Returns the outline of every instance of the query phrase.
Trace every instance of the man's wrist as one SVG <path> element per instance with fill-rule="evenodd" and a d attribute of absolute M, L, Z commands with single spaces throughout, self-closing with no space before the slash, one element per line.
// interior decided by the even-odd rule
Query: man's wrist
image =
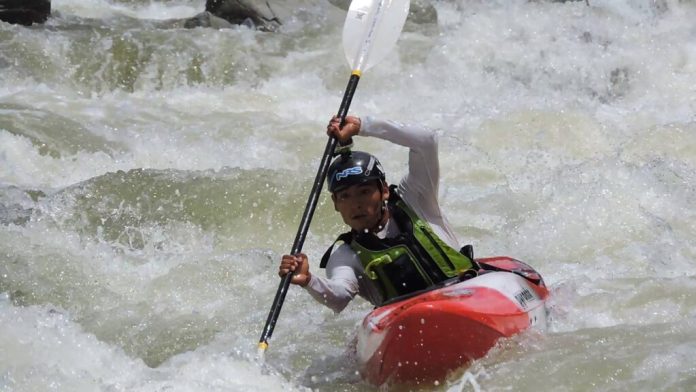
<path fill-rule="evenodd" d="M 307 287 L 312 278 L 312 275 L 308 270 L 307 275 L 307 276 L 304 282 L 299 285 L 304 288 Z"/>

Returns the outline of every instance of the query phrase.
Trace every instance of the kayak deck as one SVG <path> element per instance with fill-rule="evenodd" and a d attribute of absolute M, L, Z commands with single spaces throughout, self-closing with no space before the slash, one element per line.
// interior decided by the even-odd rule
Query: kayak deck
<path fill-rule="evenodd" d="M 436 289 L 377 308 L 365 317 L 358 333 L 357 354 L 362 376 L 371 384 L 380 385 L 388 382 L 403 383 L 420 383 L 443 379 L 450 372 L 484 356 L 500 338 L 514 335 L 531 327 L 546 328 L 546 310 L 544 304 L 548 292 L 541 279 L 535 284 L 519 275 L 532 275 L 536 273 L 527 265 L 511 258 L 500 257 L 479 260 L 493 269 L 477 277 Z M 517 270 L 517 274 L 501 270 Z"/>

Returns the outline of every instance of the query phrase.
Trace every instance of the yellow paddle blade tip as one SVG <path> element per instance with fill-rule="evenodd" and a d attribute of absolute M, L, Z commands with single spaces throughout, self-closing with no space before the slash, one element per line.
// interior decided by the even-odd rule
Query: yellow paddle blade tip
<path fill-rule="evenodd" d="M 264 351 L 268 348 L 268 343 L 264 342 L 260 342 L 258 345 L 258 349 Z"/>
<path fill-rule="evenodd" d="M 356 76 L 361 77 L 361 71 L 359 70 L 353 70 L 351 74 L 351 75 L 355 75 Z"/>

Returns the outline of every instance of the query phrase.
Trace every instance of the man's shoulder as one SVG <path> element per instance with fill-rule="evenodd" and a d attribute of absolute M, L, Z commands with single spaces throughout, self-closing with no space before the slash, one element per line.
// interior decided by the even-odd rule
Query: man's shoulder
<path fill-rule="evenodd" d="M 349 243 L 344 242 L 334 248 L 333 252 L 331 254 L 327 263 L 327 268 L 337 267 L 338 266 L 353 265 L 357 259 L 359 260 L 355 250 L 351 247 Z"/>
<path fill-rule="evenodd" d="M 331 255 L 332 258 L 337 257 L 335 258 L 346 257 L 353 257 L 357 256 L 357 255 L 354 249 L 352 248 L 348 242 L 343 242 L 339 244 L 338 243 Z"/>

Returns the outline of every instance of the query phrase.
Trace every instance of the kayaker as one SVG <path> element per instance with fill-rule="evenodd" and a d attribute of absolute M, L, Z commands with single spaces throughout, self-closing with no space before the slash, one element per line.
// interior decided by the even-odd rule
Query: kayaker
<path fill-rule="evenodd" d="M 313 298 L 337 312 L 341 311 L 357 294 L 377 306 L 393 298 L 430 287 L 450 278 L 475 273 L 475 268 L 469 256 L 458 251 L 458 242 L 438 203 L 439 169 L 437 137 L 433 132 L 421 127 L 386 121 L 348 116 L 342 128 L 338 118 L 333 117 L 327 127 L 327 134 L 334 136 L 343 144 L 351 141 L 354 136 L 376 137 L 409 148 L 408 172 L 397 186 L 387 184 L 382 166 L 376 157 L 364 152 L 356 151 L 342 153 L 332 162 L 327 175 L 328 187 L 336 210 L 351 230 L 341 235 L 325 254 L 319 266 L 326 268 L 326 278 L 310 273 L 308 257 L 304 254 L 282 256 L 278 275 L 283 276 L 289 272 L 295 273 L 291 282 L 305 288 Z"/>

